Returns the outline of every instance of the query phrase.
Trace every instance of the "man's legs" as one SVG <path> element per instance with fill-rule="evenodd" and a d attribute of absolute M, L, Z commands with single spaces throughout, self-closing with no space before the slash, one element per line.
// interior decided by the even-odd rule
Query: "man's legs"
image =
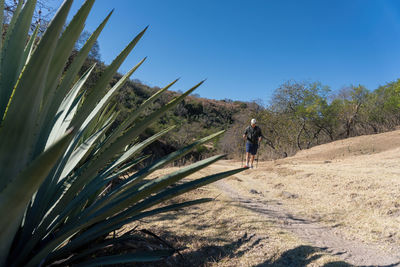
<path fill-rule="evenodd" d="M 251 154 L 251 168 L 253 168 L 253 164 L 255 157 L 257 153 L 258 146 L 257 144 L 253 144 Z"/>
<path fill-rule="evenodd" d="M 246 144 L 246 164 L 245 166 L 249 167 L 253 167 L 253 164 L 254 160 L 257 150 L 258 146 L 253 144 L 247 143 Z"/>
<path fill-rule="evenodd" d="M 245 166 L 249 167 L 249 165 L 250 153 L 248 152 L 246 152 L 246 165 Z"/>
<path fill-rule="evenodd" d="M 255 155 L 252 154 L 251 157 L 251 167 L 253 167 L 253 163 L 255 158 Z"/>
<path fill-rule="evenodd" d="M 246 143 L 246 162 L 245 167 L 249 167 L 250 155 L 251 150 L 251 146 L 247 141 Z"/>

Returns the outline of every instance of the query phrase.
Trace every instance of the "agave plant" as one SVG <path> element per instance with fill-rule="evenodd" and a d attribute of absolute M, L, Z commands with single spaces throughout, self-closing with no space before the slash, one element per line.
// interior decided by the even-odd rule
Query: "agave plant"
<path fill-rule="evenodd" d="M 140 113 L 177 81 L 174 81 L 153 95 L 112 132 L 110 126 L 118 114 L 113 108 L 108 106 L 110 99 L 144 61 L 142 60 L 109 89 L 108 85 L 114 74 L 142 36 L 147 28 L 136 36 L 105 70 L 92 89 L 83 87 L 94 67 L 90 68 L 81 78 L 77 76 L 92 46 L 109 19 L 111 12 L 92 34 L 65 71 L 65 65 L 84 26 L 85 21 L 95 0 L 87 0 L 65 28 L 64 25 L 73 0 L 65 0 L 38 43 L 37 31 L 29 33 L 36 0 L 21 0 L 7 29 L 6 37 L 0 43 L 0 212 L 0 266 L 31 266 L 46 265 L 76 255 L 78 250 L 80 255 L 92 253 L 97 249 L 85 250 L 85 245 L 104 236 L 126 224 L 145 217 L 209 201 L 209 198 L 175 204 L 163 204 L 167 200 L 191 190 L 244 170 L 232 170 L 177 184 L 182 179 L 220 159 L 223 155 L 215 156 L 198 162 L 156 179 L 145 179 L 149 174 L 188 153 L 193 149 L 219 136 L 222 132 L 216 133 L 168 155 L 135 172 L 128 171 L 144 158 L 141 153 L 144 148 L 167 133 L 171 128 L 166 129 L 144 140 L 131 144 L 148 127 L 167 111 L 175 106 L 202 83 L 198 84 L 159 109 L 143 118 Z M 84 264 L 89 265 L 103 265 L 123 262 L 157 260 L 174 252 L 166 250 L 122 255 L 110 255 Z M 129 176 L 114 188 L 107 188 L 111 180 L 122 175 Z M 0 0 L 0 16 L 3 16 L 4 0 Z M 119 242 L 117 238 L 107 242 Z"/>

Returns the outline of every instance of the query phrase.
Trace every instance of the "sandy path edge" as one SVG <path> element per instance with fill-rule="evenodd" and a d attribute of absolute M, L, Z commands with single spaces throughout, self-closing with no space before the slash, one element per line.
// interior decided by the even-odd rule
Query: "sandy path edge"
<path fill-rule="evenodd" d="M 242 206 L 249 209 L 263 217 L 275 222 L 278 227 L 291 232 L 305 241 L 316 247 L 323 248 L 330 253 L 337 256 L 348 263 L 359 266 L 400 266 L 400 249 L 389 252 L 383 251 L 375 245 L 362 243 L 355 240 L 346 240 L 335 228 L 323 226 L 305 218 L 296 217 L 286 211 L 282 205 L 271 203 L 265 204 L 265 199 L 262 201 L 259 196 L 255 197 L 251 197 L 242 196 L 228 183 L 222 180 L 215 183 L 215 187 L 217 188 Z"/>

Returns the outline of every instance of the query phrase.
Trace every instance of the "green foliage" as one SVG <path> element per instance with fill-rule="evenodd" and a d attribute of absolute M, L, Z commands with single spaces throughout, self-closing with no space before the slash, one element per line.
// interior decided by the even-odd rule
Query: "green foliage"
<path fill-rule="evenodd" d="M 87 83 L 96 67 L 86 68 L 80 79 L 76 77 L 98 36 L 110 17 L 111 12 L 72 59 L 70 55 L 81 32 L 94 0 L 86 1 L 64 30 L 64 25 L 73 0 L 66 0 L 36 46 L 34 42 L 26 42 L 36 0 L 28 0 L 24 5 L 20 2 L 7 30 L 7 35 L 2 44 L 0 67 L 0 169 L 0 212 L 8 215 L 0 220 L 0 266 L 38 266 L 69 258 L 69 264 L 80 255 L 89 255 L 96 251 L 87 249 L 88 243 L 104 239 L 106 235 L 128 223 L 156 214 L 210 201 L 206 199 L 155 207 L 176 196 L 241 171 L 242 168 L 212 175 L 188 182 L 180 182 L 183 178 L 221 159 L 221 155 L 205 159 L 157 179 L 146 179 L 151 173 L 202 146 L 221 135 L 222 131 L 196 141 L 162 158 L 135 172 L 128 171 L 144 159 L 141 152 L 175 127 L 165 127 L 144 139 L 138 139 L 146 130 L 197 88 L 202 82 L 156 109 L 149 108 L 175 82 L 156 92 L 116 126 L 112 127 L 119 113 L 112 99 L 144 60 L 140 62 L 118 80 L 113 81 L 114 74 L 142 36 L 147 28 L 137 35 L 115 59 L 110 66 L 105 66 L 101 76 L 88 87 Z M 171 255 L 174 251 L 156 251 L 152 253 L 139 253 L 105 257 L 84 263 L 90 266 L 152 260 Z M 110 188 L 110 182 L 121 175 L 129 175 L 118 186 Z M 120 241 L 118 239 L 103 241 L 109 244 Z M 4 7 L 4 0 L 0 0 L 0 8 Z"/>
<path fill-rule="evenodd" d="M 329 94 L 329 88 L 318 83 L 312 83 L 289 81 L 280 86 L 275 92 L 270 105 L 260 114 L 252 116 L 258 116 L 260 122 L 267 132 L 267 142 L 278 155 L 287 154 L 293 154 L 298 150 L 311 147 L 318 144 L 358 135 L 376 133 L 392 129 L 400 123 L 400 80 L 380 87 L 372 92 L 361 85 L 345 87 L 335 94 Z"/>
<path fill-rule="evenodd" d="M 277 114 L 283 114 L 283 119 L 292 121 L 289 123 L 285 123 L 287 126 L 286 131 L 296 137 L 296 144 L 298 149 L 309 148 L 312 144 L 312 143 L 324 129 L 323 121 L 325 120 L 324 113 L 328 113 L 326 97 L 329 91 L 329 88 L 318 83 L 298 83 L 293 81 L 289 81 L 276 90 L 271 103 L 271 111 Z M 281 123 L 278 127 L 282 127 Z"/>
<path fill-rule="evenodd" d="M 398 81 L 392 82 L 380 87 L 373 92 L 370 96 L 368 105 L 370 108 L 369 110 L 370 120 L 376 124 L 380 124 L 397 125 L 400 121 L 400 78 Z"/>

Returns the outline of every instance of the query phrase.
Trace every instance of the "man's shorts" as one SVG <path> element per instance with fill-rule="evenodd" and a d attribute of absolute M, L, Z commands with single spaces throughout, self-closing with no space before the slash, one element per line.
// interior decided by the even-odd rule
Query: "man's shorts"
<path fill-rule="evenodd" d="M 258 144 L 254 144 L 247 142 L 246 143 L 246 152 L 247 152 L 253 155 L 256 155 L 258 147 Z"/>

